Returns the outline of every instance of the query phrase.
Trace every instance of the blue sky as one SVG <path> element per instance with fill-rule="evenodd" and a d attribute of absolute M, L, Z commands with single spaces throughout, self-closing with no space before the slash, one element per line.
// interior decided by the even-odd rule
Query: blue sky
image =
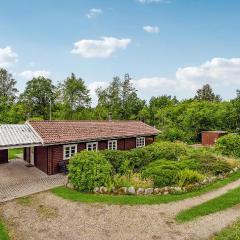
<path fill-rule="evenodd" d="M 105 86 L 116 75 L 122 76 L 127 72 L 132 76 L 134 84 L 139 91 L 140 96 L 147 99 L 153 95 L 171 94 L 176 95 L 180 98 L 192 97 L 199 86 L 206 83 L 210 83 L 216 92 L 220 93 L 226 100 L 235 96 L 235 90 L 240 87 L 240 1 L 236 0 L 100 0 L 50 0 L 1 0 L 0 29 L 0 67 L 5 67 L 13 73 L 18 83 L 18 88 L 23 91 L 26 81 L 33 76 L 44 75 L 50 77 L 54 82 L 63 81 L 72 71 L 84 79 L 91 90 L 92 96 L 97 86 Z"/>

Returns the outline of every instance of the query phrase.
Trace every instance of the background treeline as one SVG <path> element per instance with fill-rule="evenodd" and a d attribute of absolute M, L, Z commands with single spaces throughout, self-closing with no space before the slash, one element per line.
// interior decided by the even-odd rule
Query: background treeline
<path fill-rule="evenodd" d="M 163 131 L 161 137 L 167 140 L 180 140 L 188 142 L 194 142 L 199 141 L 201 130 L 226 130 L 232 132 L 237 132 L 240 128 L 240 91 L 237 90 L 236 98 L 229 101 L 222 101 L 221 97 L 213 92 L 209 85 L 204 85 L 202 89 L 197 90 L 195 97 L 191 99 L 187 99 L 179 101 L 176 97 L 164 95 L 152 97 L 149 102 L 139 98 L 137 91 L 131 83 L 131 79 L 127 73 L 124 78 L 114 77 L 107 88 L 98 88 L 96 92 L 98 99 L 97 105 L 91 108 L 91 99 L 89 90 L 83 80 L 72 73 L 67 79 L 54 86 L 52 80 L 42 77 L 34 78 L 27 83 L 24 91 L 20 94 L 16 87 L 16 81 L 11 74 L 4 69 L 0 69 L 0 123 L 20 123 L 30 119 L 62 119 L 71 120 L 69 119 L 81 120 L 85 119 L 92 120 L 106 120 L 111 112 L 112 119 L 129 120 L 141 120 Z"/>

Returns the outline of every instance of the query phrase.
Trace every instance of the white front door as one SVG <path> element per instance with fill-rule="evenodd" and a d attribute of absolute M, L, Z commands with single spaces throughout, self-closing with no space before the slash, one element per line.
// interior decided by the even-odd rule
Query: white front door
<path fill-rule="evenodd" d="M 31 147 L 30 150 L 30 164 L 34 166 L 34 147 Z"/>

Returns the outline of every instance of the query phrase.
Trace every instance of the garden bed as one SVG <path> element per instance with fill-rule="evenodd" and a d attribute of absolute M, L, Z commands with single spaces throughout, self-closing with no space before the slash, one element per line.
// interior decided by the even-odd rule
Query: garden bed
<path fill-rule="evenodd" d="M 239 170 L 240 164 L 236 159 L 224 157 L 216 154 L 213 149 L 206 148 L 196 149 L 182 143 L 158 142 L 149 146 L 128 151 L 105 151 L 93 152 L 83 151 L 76 155 L 70 160 L 69 167 L 69 183 L 67 186 L 78 191 L 85 192 L 93 192 L 97 194 L 134 195 L 159 195 L 178 194 L 195 191 L 220 179 L 224 179 Z"/>
<path fill-rule="evenodd" d="M 124 195 L 106 194 L 102 194 L 84 193 L 65 187 L 58 187 L 51 190 L 54 194 L 65 199 L 82 202 L 89 203 L 97 203 L 95 202 L 101 203 L 127 205 L 151 204 L 157 204 L 166 203 L 183 200 L 189 198 L 198 196 L 203 194 L 220 188 L 226 185 L 239 179 L 240 177 L 240 172 L 236 172 L 231 175 L 227 178 L 218 180 L 215 182 L 204 186 L 200 189 L 195 190 L 191 192 L 179 193 L 180 194 L 157 195 Z"/>

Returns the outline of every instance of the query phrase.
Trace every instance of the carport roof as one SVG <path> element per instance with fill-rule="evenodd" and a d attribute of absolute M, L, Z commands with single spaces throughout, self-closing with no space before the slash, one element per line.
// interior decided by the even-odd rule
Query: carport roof
<path fill-rule="evenodd" d="M 42 140 L 28 124 L 0 124 L 0 149 L 15 147 L 18 147 L 40 145 L 42 142 Z"/>

